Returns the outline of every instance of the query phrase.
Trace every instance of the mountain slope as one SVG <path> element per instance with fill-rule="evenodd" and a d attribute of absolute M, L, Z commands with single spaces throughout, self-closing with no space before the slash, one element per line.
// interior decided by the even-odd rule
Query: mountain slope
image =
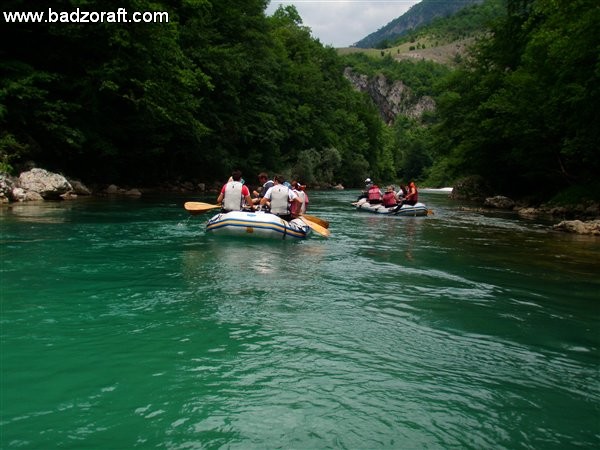
<path fill-rule="evenodd" d="M 453 14 L 467 6 L 482 3 L 484 0 L 422 0 L 403 15 L 395 19 L 377 31 L 367 36 L 354 44 L 354 47 L 365 48 L 372 48 L 377 46 L 383 41 L 392 41 L 401 36 L 418 27 L 429 23 L 437 18 L 449 16 Z"/>

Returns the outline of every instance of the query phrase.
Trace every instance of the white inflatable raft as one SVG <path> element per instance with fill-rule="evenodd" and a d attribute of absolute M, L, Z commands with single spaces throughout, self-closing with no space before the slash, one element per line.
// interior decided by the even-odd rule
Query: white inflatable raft
<path fill-rule="evenodd" d="M 353 203 L 357 210 L 380 214 L 403 216 L 425 216 L 429 213 L 426 205 L 418 202 L 414 205 L 403 205 L 399 209 L 395 206 L 391 207 L 386 207 L 381 204 L 371 204 L 365 199 L 361 199 L 357 202 Z"/>
<path fill-rule="evenodd" d="M 210 219 L 206 226 L 206 232 L 216 235 L 239 236 L 279 239 L 304 239 L 309 235 L 310 228 L 305 222 L 300 219 L 294 219 L 288 222 L 273 214 L 261 211 L 254 212 L 248 211 L 233 211 L 226 213 L 221 213 L 217 214 Z"/>

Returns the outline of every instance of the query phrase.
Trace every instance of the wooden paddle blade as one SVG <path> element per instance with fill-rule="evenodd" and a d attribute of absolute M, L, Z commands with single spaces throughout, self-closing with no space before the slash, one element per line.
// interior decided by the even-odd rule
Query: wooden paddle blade
<path fill-rule="evenodd" d="M 212 204 L 201 202 L 185 202 L 184 207 L 190 214 L 195 215 L 211 210 L 211 209 L 220 208 L 220 205 Z"/>
<path fill-rule="evenodd" d="M 329 237 L 330 233 L 330 231 L 326 228 L 316 223 L 311 221 L 304 216 L 301 216 L 300 219 L 305 223 L 314 231 L 324 237 Z"/>
<path fill-rule="evenodd" d="M 320 218 L 319 217 L 306 214 L 302 214 L 302 217 L 304 217 L 311 221 L 320 225 L 325 228 L 329 228 L 329 224 L 330 225 L 328 221 Z"/>

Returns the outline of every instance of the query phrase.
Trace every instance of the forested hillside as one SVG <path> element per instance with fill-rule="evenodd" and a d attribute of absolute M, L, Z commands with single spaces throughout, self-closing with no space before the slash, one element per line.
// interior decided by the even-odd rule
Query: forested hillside
<path fill-rule="evenodd" d="M 422 0 L 411 8 L 406 13 L 390 22 L 375 32 L 372 33 L 354 44 L 355 47 L 362 48 L 382 48 L 389 47 L 390 43 L 408 34 L 413 30 L 423 27 L 430 23 L 436 19 L 450 17 L 465 7 L 483 2 L 485 0 Z"/>
<path fill-rule="evenodd" d="M 388 49 L 372 58 L 354 55 L 343 57 L 313 38 L 294 7 L 281 7 L 271 18 L 264 15 L 267 0 L 189 0 L 185 2 L 152 1 L 106 2 L 100 0 L 39 2 L 16 0 L 3 3 L 5 10 L 15 11 L 80 8 L 90 10 L 167 11 L 169 23 L 2 23 L 0 41 L 0 170 L 17 170 L 28 162 L 87 181 L 152 183 L 180 179 L 211 181 L 224 180 L 233 168 L 240 167 L 249 177 L 261 170 L 299 176 L 307 182 L 338 182 L 357 187 L 367 175 L 382 182 L 417 180 L 431 186 L 449 186 L 464 177 L 482 177 L 493 192 L 543 201 L 565 191 L 577 199 L 582 195 L 600 198 L 598 153 L 600 113 L 599 33 L 600 9 L 596 0 L 504 0 L 505 14 L 482 29 L 470 55 L 451 68 L 420 60 L 398 62 Z M 369 97 L 354 90 L 342 74 L 348 65 L 370 75 L 381 73 L 393 80 L 400 80 L 417 95 L 431 96 L 436 109 L 416 119 L 400 116 L 387 127 Z"/>
<path fill-rule="evenodd" d="M 409 85 L 422 90 L 426 80 L 437 106 L 436 111 L 421 122 L 398 116 L 393 126 L 389 152 L 396 155 L 396 176 L 402 179 L 417 178 L 429 185 L 452 185 L 462 177 L 481 177 L 493 192 L 539 201 L 556 197 L 575 202 L 583 197 L 600 199 L 600 185 L 597 179 L 600 168 L 598 159 L 600 136 L 597 125 L 600 121 L 599 94 L 600 79 L 599 62 L 600 36 L 595 30 L 600 22 L 600 8 L 595 0 L 552 1 L 548 0 L 504 0 L 505 13 L 487 25 L 471 48 L 471 55 L 454 69 L 434 80 L 423 74 L 416 83 L 408 81 Z M 382 51 L 383 58 L 374 52 L 371 58 L 350 55 L 345 57 L 347 63 L 367 73 L 375 67 L 393 77 L 401 73 L 388 67 L 401 67 L 406 61 L 394 63 L 394 52 Z M 434 30 L 452 29 L 456 19 L 436 23 Z M 422 34 L 416 29 L 415 37 L 431 39 L 431 28 Z M 421 62 L 417 62 L 407 79 L 418 73 Z M 499 3 L 495 0 L 487 0 L 480 10 Z"/>
<path fill-rule="evenodd" d="M 0 169 L 16 170 L 27 161 L 89 181 L 153 183 L 180 178 L 207 180 L 223 179 L 237 166 L 249 175 L 264 170 L 295 173 L 307 181 L 342 181 L 352 185 L 367 175 L 379 152 L 383 127 L 373 106 L 342 77 L 343 67 L 335 51 L 313 39 L 293 6 L 281 8 L 270 18 L 263 14 L 268 0 L 120 1 L 81 0 L 34 2 L 17 0 L 3 2 L 3 11 L 76 11 L 114 11 L 125 7 L 130 15 L 135 11 L 168 11 L 169 23 L 6 23 L 2 16 L 0 52 Z"/>
<path fill-rule="evenodd" d="M 597 32 L 597 25 L 600 21 L 600 8 L 595 0 L 552 1 L 547 0 L 507 0 L 507 18 L 493 27 L 493 34 L 476 47 L 473 61 L 451 75 L 443 84 L 443 92 L 438 99 L 438 115 L 432 130 L 432 149 L 435 161 L 430 173 L 432 179 L 448 180 L 464 175 L 481 175 L 498 191 L 511 195 L 530 196 L 543 200 L 571 187 L 576 199 L 586 196 L 599 196 L 597 177 L 600 167 L 598 157 L 600 136 L 597 125 L 600 121 L 600 83 L 599 60 L 600 36 Z"/>

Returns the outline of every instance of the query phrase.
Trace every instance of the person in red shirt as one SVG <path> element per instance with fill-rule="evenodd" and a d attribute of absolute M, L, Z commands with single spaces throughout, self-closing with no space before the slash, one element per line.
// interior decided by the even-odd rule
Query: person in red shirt
<path fill-rule="evenodd" d="M 246 206 L 253 209 L 253 204 L 248 187 L 243 182 L 241 177 L 242 173 L 238 170 L 234 170 L 228 182 L 223 186 L 217 199 L 217 203 L 222 205 L 222 212 L 237 211 L 241 211 Z"/>

